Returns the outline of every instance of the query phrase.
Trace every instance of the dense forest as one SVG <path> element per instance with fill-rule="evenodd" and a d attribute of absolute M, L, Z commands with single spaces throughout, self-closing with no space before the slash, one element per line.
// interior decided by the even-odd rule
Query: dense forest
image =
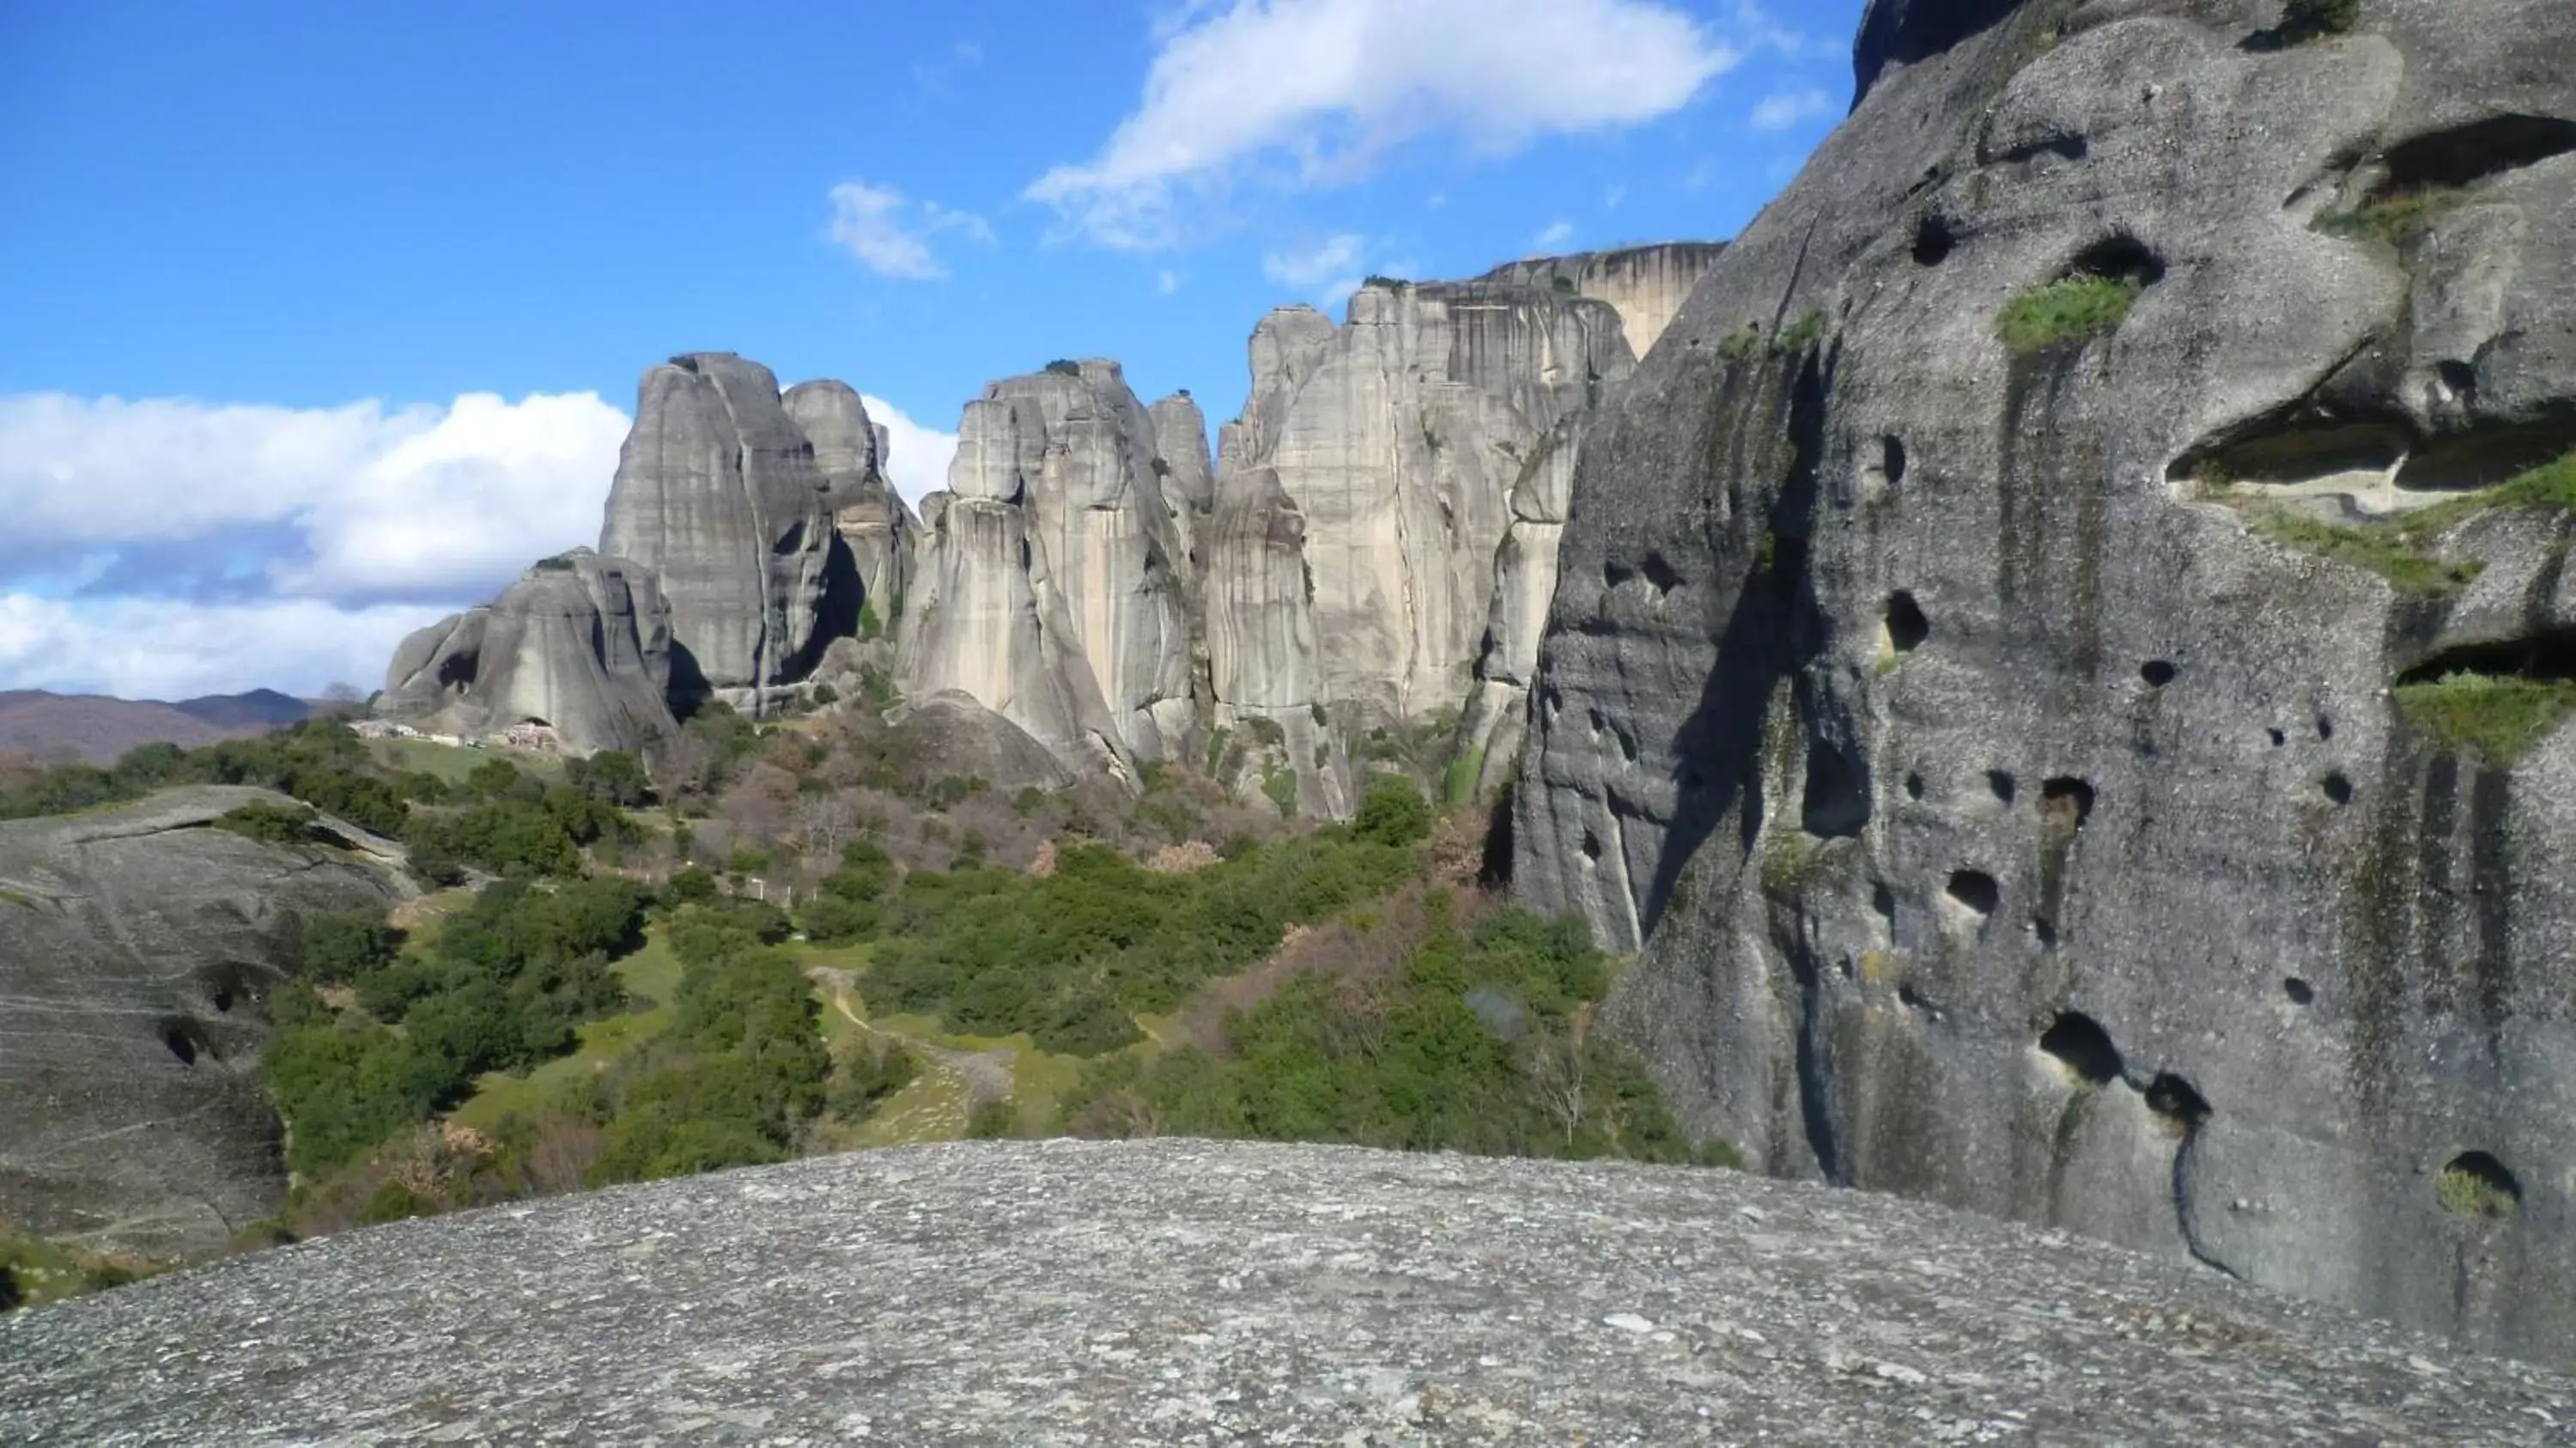
<path fill-rule="evenodd" d="M 1108 780 L 1005 797 L 974 777 L 924 778 L 873 710 L 843 707 L 757 726 L 716 705 L 698 714 L 653 769 L 619 753 L 582 760 L 361 738 L 332 720 L 195 750 L 147 746 L 106 769 L 76 765 L 0 782 L 0 819 L 70 812 L 189 782 L 260 785 L 301 803 L 245 806 L 217 823 L 289 849 L 332 849 L 334 820 L 402 842 L 424 895 L 391 914 L 304 917 L 291 974 L 264 1002 L 274 1031 L 258 1070 L 284 1121 L 294 1187 L 285 1213 L 243 1235 L 246 1245 L 497 1200 L 786 1159 L 805 1153 L 968 1135 L 1168 1133 L 1361 1143 L 1409 1149 L 1724 1163 L 1725 1147 L 1693 1148 L 1636 1065 L 1589 1028 L 1616 969 L 1575 924 L 1513 909 L 1482 876 L 1483 807 L 1430 801 L 1437 750 L 1389 739 L 1353 822 L 1317 827 L 1235 799 L 1187 768 L 1150 767 L 1134 790 Z"/>

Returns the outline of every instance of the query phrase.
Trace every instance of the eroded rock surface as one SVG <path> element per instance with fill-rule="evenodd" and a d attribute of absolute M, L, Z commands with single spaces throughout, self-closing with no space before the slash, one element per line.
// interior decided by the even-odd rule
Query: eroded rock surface
<path fill-rule="evenodd" d="M 2576 1415 L 2576 1383 L 2539 1369 L 2458 1355 L 2404 1333 L 2069 1236 L 1737 1174 L 1220 1143 L 965 1143 L 854 1154 L 361 1230 L 0 1319 L 0 1437 L 150 1443 L 758 1441 L 1064 1444 L 1884 1444 L 2001 1442 L 2187 1448 L 2220 1443 L 2491 1445 L 2562 1441 Z"/>
<path fill-rule="evenodd" d="M 657 576 L 672 612 L 674 693 L 682 706 L 714 696 L 756 714 L 769 709 L 783 687 L 801 679 L 830 640 L 855 627 L 856 583 L 849 554 L 838 542 L 815 449 L 788 414 L 770 370 L 728 352 L 685 355 L 647 371 L 640 386 L 635 425 L 624 445 L 609 498 L 599 552 L 641 564 Z"/>
<path fill-rule="evenodd" d="M 1194 578 L 1177 516 L 1163 491 L 1151 415 L 1126 386 L 1115 364 L 1095 360 L 994 383 L 966 409 L 948 491 L 930 500 L 921 584 L 905 608 L 900 648 L 901 677 L 914 692 L 961 691 L 993 709 L 1072 763 L 1167 758 L 1187 751 L 1195 730 L 1186 600 Z"/>
<path fill-rule="evenodd" d="M 2413 508 L 2576 446 L 2576 291 L 2561 277 L 2576 241 L 2576 11 L 2562 5 L 2362 2 L 2349 34 L 2284 31 L 2279 6 L 2201 2 L 1875 4 L 1863 28 L 1860 108 L 1714 268 L 1587 441 L 1575 477 L 1515 822 L 1517 887 L 1537 905 L 1581 909 L 1610 945 L 1644 949 L 1610 1009 L 1696 1127 L 1741 1143 L 1765 1167 L 2072 1228 L 2520 1354 L 2576 1356 L 2576 1030 L 2568 1022 L 2576 893 L 2561 862 L 2576 828 L 2576 732 L 2500 760 L 2407 723 L 2391 686 L 2456 672 L 2567 678 L 2555 582 L 2564 518 L 2491 514 L 2454 527 L 2443 547 L 2495 573 L 2446 600 L 2273 540 L 2249 525 L 2263 508 Z M 2041 326 L 2020 353 L 2000 340 L 2005 307 L 2064 281 L 2119 298 L 2102 327 Z"/>
<path fill-rule="evenodd" d="M 1681 310 L 1694 287 L 1724 252 L 1723 242 L 1671 242 L 1616 250 L 1527 259 L 1497 268 L 1479 280 L 1535 287 L 1606 302 L 1618 312 L 1633 354 L 1642 359 Z"/>
<path fill-rule="evenodd" d="M 671 631 L 669 608 L 652 573 L 631 563 L 578 549 L 537 564 L 491 602 L 407 637 L 394 656 L 375 713 L 432 732 L 477 739 L 527 722 L 550 726 L 564 752 L 585 755 L 605 749 L 637 751 L 671 735 L 677 727 L 669 706 Z"/>
<path fill-rule="evenodd" d="M 289 807 L 286 797 L 255 789 L 207 786 L 165 792 L 134 804 L 63 817 L 0 823 L 0 1109 L 0 1220 L 16 1228 L 102 1250 L 165 1259 L 220 1248 L 233 1232 L 278 1210 L 286 1189 L 278 1120 L 254 1074 L 267 1034 L 265 1000 L 291 962 L 300 912 L 384 907 L 411 894 L 397 851 L 335 820 L 321 823 L 354 848 L 276 847 L 209 826 L 224 813 L 252 802 Z"/>
<path fill-rule="evenodd" d="M 886 631 L 900 615 L 901 599 L 917 550 L 920 522 L 887 478 L 888 448 L 884 427 L 871 421 L 859 393 L 846 383 L 825 379 L 796 384 L 783 394 L 781 405 L 812 446 L 835 530 L 848 551 L 859 582 L 862 612 L 861 633 L 873 635 Z"/>

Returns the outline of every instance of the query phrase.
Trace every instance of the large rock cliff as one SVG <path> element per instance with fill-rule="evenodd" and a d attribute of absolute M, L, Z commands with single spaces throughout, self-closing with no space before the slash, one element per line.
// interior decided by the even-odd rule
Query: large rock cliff
<path fill-rule="evenodd" d="M 397 649 L 376 713 L 433 732 L 478 738 L 530 722 L 549 727 L 565 752 L 585 755 L 605 749 L 641 750 L 671 735 L 677 727 L 668 703 L 671 643 L 670 611 L 652 574 L 628 562 L 578 549 L 537 564 L 496 599 L 413 634 Z"/>
<path fill-rule="evenodd" d="M 1517 887 L 1643 954 L 1612 1006 L 1693 1120 L 1774 1169 L 2062 1225 L 2510 1350 L 2565 1357 L 2576 1326 L 2576 1034 L 2567 1014 L 2576 895 L 2557 859 L 2576 826 L 2576 733 L 2560 730 L 2572 668 L 2558 578 L 2570 488 L 2542 477 L 2504 495 L 2464 493 L 2576 447 L 2576 15 L 2557 0 L 2362 0 L 2356 11 L 2215 0 L 1874 4 L 1857 58 L 1865 95 L 1801 177 L 1724 253 L 1585 446 L 1576 471 L 1515 820 Z"/>
<path fill-rule="evenodd" d="M 685 355 L 649 370 L 641 381 L 635 425 L 624 445 L 607 506 L 599 552 L 639 563 L 655 573 L 672 610 L 673 694 L 682 707 L 715 696 L 757 714 L 771 707 L 784 687 L 802 678 L 831 638 L 852 631 L 858 606 L 855 567 L 833 526 L 826 483 L 812 444 L 787 413 L 769 369 L 726 352 Z"/>
<path fill-rule="evenodd" d="M 254 1073 L 268 1033 L 263 1002 L 291 961 L 301 911 L 381 908 L 413 893 L 394 850 L 341 823 L 322 821 L 345 846 L 276 847 L 209 826 L 244 803 L 289 804 L 283 797 L 250 788 L 202 787 L 162 793 L 136 805 L 0 824 L 0 1108 L 0 1220 L 16 1228 L 113 1252 L 169 1259 L 221 1248 L 236 1230 L 277 1212 L 287 1186 L 278 1148 L 281 1126 Z"/>
<path fill-rule="evenodd" d="M 1691 292 L 1724 252 L 1723 242 L 1677 242 L 1529 259 L 1498 267 L 1479 280 L 1542 288 L 1609 303 L 1618 313 L 1634 355 L 1644 357 L 1688 300 Z"/>
<path fill-rule="evenodd" d="M 850 554 L 861 592 L 860 632 L 873 635 L 890 627 L 900 612 L 900 602 L 914 563 L 921 523 L 887 479 L 888 447 L 884 426 L 873 423 L 858 392 L 844 382 L 825 379 L 796 384 L 782 395 L 784 411 L 811 444 L 835 530 Z"/>

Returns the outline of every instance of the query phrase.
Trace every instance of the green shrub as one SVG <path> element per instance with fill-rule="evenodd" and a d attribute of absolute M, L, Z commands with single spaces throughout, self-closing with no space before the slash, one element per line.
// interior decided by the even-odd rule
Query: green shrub
<path fill-rule="evenodd" d="M 1822 310 L 1810 310 L 1773 338 L 1770 349 L 1774 355 L 1786 357 L 1801 354 L 1822 337 L 1826 328 L 1826 316 Z"/>
<path fill-rule="evenodd" d="M 1997 322 L 1998 335 L 2015 355 L 2029 355 L 2069 342 L 2106 336 L 2117 330 L 2144 288 L 2135 278 L 2080 276 L 2052 282 L 2018 296 L 2004 308 Z"/>
<path fill-rule="evenodd" d="M 1074 360 L 1061 358 L 1048 361 L 1043 370 L 1047 373 L 1076 377 L 1080 376 L 1081 371 L 1079 363 Z"/>
<path fill-rule="evenodd" d="M 271 845 L 292 845 L 310 841 L 316 814 L 307 806 L 281 806 L 255 800 L 228 812 L 212 822 L 213 827 Z"/>
<path fill-rule="evenodd" d="M 966 1132 L 968 1139 L 979 1140 L 1007 1139 L 1018 1134 L 1019 1124 L 1017 1112 L 1009 1100 L 985 1101 L 976 1106 L 970 1114 Z"/>
<path fill-rule="evenodd" d="M 2456 672 L 2436 681 L 2402 684 L 2393 693 L 2400 713 L 2407 721 L 2452 748 L 2471 750 L 2496 766 L 2509 767 L 2557 730 L 2576 709 L 2576 680 L 2535 680 Z"/>
<path fill-rule="evenodd" d="M 1370 782 L 1352 827 L 1353 839 L 1395 847 L 1409 846 L 1429 837 L 1432 810 L 1413 781 L 1393 776 L 1380 776 Z"/>
<path fill-rule="evenodd" d="M 2331 235 L 2367 237 L 2400 247 L 2413 244 L 2434 221 L 2460 204 L 2467 194 L 2463 189 L 2444 187 L 2418 187 L 2373 196 L 2351 211 L 2321 216 L 2317 227 Z"/>
<path fill-rule="evenodd" d="M 404 940 L 403 933 L 386 924 L 381 911 L 321 912 L 303 917 L 300 922 L 296 973 L 302 978 L 330 985 L 344 985 L 392 963 Z"/>
<path fill-rule="evenodd" d="M 1262 765 L 1262 792 L 1284 816 L 1294 816 L 1297 811 L 1298 781 L 1294 769 L 1266 762 Z"/>
<path fill-rule="evenodd" d="M 854 1053 L 835 1076 L 826 1099 L 825 1111 L 836 1120 L 855 1125 L 874 1112 L 883 1103 L 918 1078 L 920 1067 L 916 1054 L 901 1044 L 882 1037 L 872 1037 L 870 1047 Z"/>

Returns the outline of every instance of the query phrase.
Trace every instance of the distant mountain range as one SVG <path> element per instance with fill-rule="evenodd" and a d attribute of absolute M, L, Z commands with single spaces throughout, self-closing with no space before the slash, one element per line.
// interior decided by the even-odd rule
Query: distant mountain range
<path fill-rule="evenodd" d="M 46 762 L 82 761 L 103 764 L 144 743 L 166 742 L 189 747 L 262 732 L 311 717 L 318 705 L 276 691 L 261 689 L 245 693 L 201 697 L 175 702 L 53 693 L 37 690 L 0 691 L 0 751 L 19 751 Z"/>

